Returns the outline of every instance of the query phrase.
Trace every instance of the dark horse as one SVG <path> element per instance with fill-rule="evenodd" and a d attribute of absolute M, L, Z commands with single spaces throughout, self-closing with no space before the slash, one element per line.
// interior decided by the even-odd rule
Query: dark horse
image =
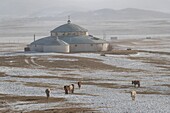
<path fill-rule="evenodd" d="M 65 87 L 64 85 L 65 94 L 68 94 L 69 93 L 69 89 L 70 89 L 68 85 L 66 85 Z"/>
<path fill-rule="evenodd" d="M 140 86 L 140 81 L 139 80 L 136 80 L 132 81 L 132 85 L 133 83 L 135 87 L 137 84 L 139 88 Z"/>
<path fill-rule="evenodd" d="M 79 90 L 81 87 L 81 81 L 79 81 L 78 84 Z"/>
<path fill-rule="evenodd" d="M 50 96 L 50 94 L 51 90 L 49 88 L 45 90 L 45 91 L 47 98 L 47 100 Z"/>

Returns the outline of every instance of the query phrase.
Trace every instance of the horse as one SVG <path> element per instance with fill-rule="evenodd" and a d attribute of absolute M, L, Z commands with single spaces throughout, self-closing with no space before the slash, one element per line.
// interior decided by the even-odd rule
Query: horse
<path fill-rule="evenodd" d="M 81 87 L 81 81 L 79 81 L 78 84 L 79 90 Z"/>
<path fill-rule="evenodd" d="M 74 93 L 74 84 L 70 84 L 72 85 L 66 85 L 64 86 L 65 94 Z"/>
<path fill-rule="evenodd" d="M 137 93 L 135 93 L 137 92 L 133 90 L 132 92 L 131 90 L 131 96 L 133 101 L 134 101 Z"/>
<path fill-rule="evenodd" d="M 68 94 L 69 90 L 69 86 L 67 85 L 64 86 L 65 94 Z"/>
<path fill-rule="evenodd" d="M 69 89 L 70 93 L 74 93 L 74 84 L 70 84 L 72 85 L 69 85 Z"/>
<path fill-rule="evenodd" d="M 49 88 L 45 90 L 45 91 L 47 98 L 47 100 L 50 96 L 51 90 Z"/>
<path fill-rule="evenodd" d="M 133 82 L 132 80 L 132 84 L 134 84 L 135 88 L 137 84 L 139 88 L 140 86 L 140 81 L 136 80 L 134 80 Z"/>

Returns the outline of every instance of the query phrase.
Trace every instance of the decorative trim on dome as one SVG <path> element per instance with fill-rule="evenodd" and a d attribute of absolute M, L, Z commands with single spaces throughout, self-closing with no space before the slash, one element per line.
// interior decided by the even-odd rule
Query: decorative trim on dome
<path fill-rule="evenodd" d="M 67 21 L 69 25 L 71 22 L 70 20 Z"/>
<path fill-rule="evenodd" d="M 67 23 L 70 24 L 71 23 L 70 16 L 68 16 L 68 20 Z"/>

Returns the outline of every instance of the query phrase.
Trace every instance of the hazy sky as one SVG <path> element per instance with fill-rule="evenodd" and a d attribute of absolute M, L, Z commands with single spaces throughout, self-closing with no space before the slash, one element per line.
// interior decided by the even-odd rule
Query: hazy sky
<path fill-rule="evenodd" d="M 85 11 L 97 9 L 107 8 L 118 9 L 129 8 L 133 8 L 146 9 L 159 11 L 166 12 L 170 13 L 170 0 L 0 0 L 0 13 L 1 17 L 3 15 L 26 15 L 30 14 L 43 10 L 55 7 L 57 11 L 57 8 L 61 10 L 81 10 Z"/>

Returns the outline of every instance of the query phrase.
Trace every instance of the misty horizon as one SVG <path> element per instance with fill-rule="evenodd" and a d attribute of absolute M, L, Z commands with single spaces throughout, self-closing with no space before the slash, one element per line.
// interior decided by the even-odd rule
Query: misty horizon
<path fill-rule="evenodd" d="M 119 10 L 129 8 L 135 8 L 139 9 L 157 11 L 167 13 L 169 13 L 170 15 L 170 7 L 167 5 L 170 4 L 170 1 L 166 0 L 163 1 L 159 0 L 149 0 L 151 1 L 145 0 L 141 1 L 131 0 L 122 1 L 114 0 L 95 0 L 91 1 L 87 0 L 63 0 L 35 0 L 37 1 L 31 0 L 28 1 L 24 0 L 1 0 L 0 9 L 0 16 L 26 16 L 43 11 L 50 9 L 53 9 L 61 12 L 72 11 L 81 11 L 85 12 L 97 10 L 102 9 L 108 9 Z"/>

